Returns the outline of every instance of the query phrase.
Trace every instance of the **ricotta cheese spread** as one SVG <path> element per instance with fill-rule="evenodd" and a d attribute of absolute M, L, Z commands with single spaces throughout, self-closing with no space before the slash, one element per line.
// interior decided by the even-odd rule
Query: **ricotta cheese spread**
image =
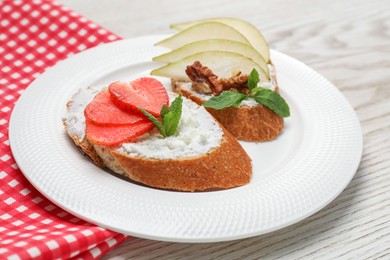
<path fill-rule="evenodd" d="M 73 136 L 77 136 L 80 142 L 84 139 L 85 135 L 85 122 L 84 111 L 88 103 L 92 101 L 95 96 L 100 90 L 95 89 L 91 87 L 87 87 L 89 88 L 79 89 L 78 92 L 73 95 L 72 99 L 68 102 L 67 107 L 67 112 L 63 119 L 67 124 L 66 128 L 69 133 Z"/>

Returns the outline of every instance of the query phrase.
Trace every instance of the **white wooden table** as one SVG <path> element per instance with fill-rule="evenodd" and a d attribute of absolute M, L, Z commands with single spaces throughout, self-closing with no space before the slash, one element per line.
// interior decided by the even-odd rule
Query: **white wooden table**
<path fill-rule="evenodd" d="M 130 238 L 103 258 L 106 259 L 173 259 L 177 258 L 194 259 L 206 258 L 241 259 L 245 258 L 288 259 L 335 259 L 390 259 L 390 0 L 346 1 L 318 0 L 314 1 L 294 0 L 261 1 L 197 0 L 174 1 L 144 0 L 123 1 L 117 0 L 104 1 L 88 0 L 60 0 L 60 2 L 125 38 L 154 34 L 169 33 L 169 24 L 209 17 L 228 16 L 243 18 L 260 28 L 272 47 L 296 58 L 309 65 L 334 83 L 346 97 L 355 109 L 361 122 L 364 135 L 364 152 L 360 166 L 354 178 L 340 196 L 318 213 L 294 225 L 266 235 L 235 241 L 215 243 L 187 244 L 160 242 L 137 238 Z"/>

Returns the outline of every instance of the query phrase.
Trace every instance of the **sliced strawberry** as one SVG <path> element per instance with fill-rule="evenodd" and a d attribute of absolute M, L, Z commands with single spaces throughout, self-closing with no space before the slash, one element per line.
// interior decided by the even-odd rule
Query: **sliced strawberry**
<path fill-rule="evenodd" d="M 128 83 L 117 82 L 110 84 L 109 88 L 108 88 L 114 103 L 123 110 L 139 112 L 138 107 L 142 108 L 155 116 L 160 116 L 160 111 L 163 105 L 168 106 L 169 102 L 167 91 L 159 81 L 153 78 L 143 77 L 145 78 L 140 78 Z"/>
<path fill-rule="evenodd" d="M 131 141 L 149 131 L 155 126 L 150 121 L 142 122 L 130 125 L 122 125 L 102 126 L 96 125 L 92 123 L 87 121 L 86 124 L 86 134 L 88 139 L 95 144 L 106 146 L 113 146 L 118 145 L 122 143 Z"/>
<path fill-rule="evenodd" d="M 128 113 L 120 109 L 113 103 L 110 95 L 108 91 L 102 91 L 96 95 L 92 102 L 89 103 L 84 111 L 85 119 L 97 125 L 119 125 L 134 124 L 141 121 L 146 121 L 148 120 L 145 116 L 138 113 Z"/>

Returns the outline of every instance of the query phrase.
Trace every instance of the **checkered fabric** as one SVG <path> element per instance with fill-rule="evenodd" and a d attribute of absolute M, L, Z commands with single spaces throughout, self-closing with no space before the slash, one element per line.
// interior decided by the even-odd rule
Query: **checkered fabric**
<path fill-rule="evenodd" d="M 15 103 L 26 87 L 47 68 L 71 55 L 102 43 L 113 41 L 120 38 L 56 2 L 39 0 L 31 1 L 14 0 L 0 2 L 0 177 L 0 258 L 19 259 L 54 259 L 59 258 L 96 259 L 124 240 L 125 236 L 93 225 L 75 217 L 53 204 L 39 193 L 27 180 L 20 171 L 12 156 L 8 139 L 8 126 L 10 115 Z"/>

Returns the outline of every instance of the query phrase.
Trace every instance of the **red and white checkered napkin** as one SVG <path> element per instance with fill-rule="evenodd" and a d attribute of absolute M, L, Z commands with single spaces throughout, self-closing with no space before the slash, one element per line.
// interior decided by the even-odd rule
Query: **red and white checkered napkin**
<path fill-rule="evenodd" d="M 98 258 L 125 239 L 124 235 L 97 227 L 71 215 L 53 204 L 39 193 L 26 179 L 18 168 L 12 156 L 8 139 L 8 126 L 10 115 L 16 101 L 25 88 L 40 74 L 47 68 L 68 56 L 99 44 L 120 39 L 119 37 L 113 34 L 55 2 L 38 0 L 34 1 L 13 0 L 15 1 L 1 1 L 0 6 L 0 177 L 0 258 L 21 259 L 35 258 L 39 259 L 72 258 L 93 259 Z"/>

